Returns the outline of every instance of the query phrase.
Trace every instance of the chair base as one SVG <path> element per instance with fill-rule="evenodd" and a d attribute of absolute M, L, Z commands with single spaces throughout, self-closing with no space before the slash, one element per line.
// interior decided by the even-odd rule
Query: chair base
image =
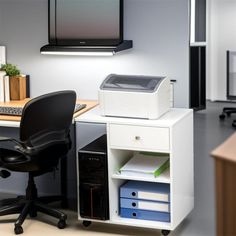
<path fill-rule="evenodd" d="M 67 215 L 58 210 L 52 208 L 45 204 L 47 204 L 47 203 L 60 200 L 60 197 L 56 196 L 44 197 L 38 198 L 37 195 L 37 190 L 35 186 L 34 180 L 32 175 L 30 175 L 29 180 L 29 182 L 26 191 L 26 197 L 19 197 L 11 199 L 7 199 L 0 201 L 0 216 L 2 216 L 14 214 L 20 214 L 17 219 L 15 223 L 15 227 L 14 230 L 15 234 L 22 234 L 23 230 L 22 226 L 25 220 L 28 215 L 33 218 L 34 217 L 36 217 L 38 212 L 40 212 L 56 218 L 59 220 L 57 226 L 60 230 L 66 227 L 66 223 Z"/>
<path fill-rule="evenodd" d="M 230 117 L 232 113 L 233 114 L 236 113 L 236 108 L 232 107 L 224 107 L 222 112 L 219 116 L 219 118 L 222 122 L 226 117 Z M 232 127 L 236 128 L 236 120 L 233 120 L 232 125 Z"/>

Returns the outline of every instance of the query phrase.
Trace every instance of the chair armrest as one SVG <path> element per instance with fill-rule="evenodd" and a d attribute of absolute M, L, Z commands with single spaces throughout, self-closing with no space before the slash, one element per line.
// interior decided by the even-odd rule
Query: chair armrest
<path fill-rule="evenodd" d="M 13 138 L 0 136 L 0 142 L 3 141 L 11 141 L 12 139 Z"/>
<path fill-rule="evenodd" d="M 53 140 L 53 141 L 38 145 L 32 147 L 22 144 L 19 145 L 21 146 L 15 146 L 15 150 L 16 150 L 22 153 L 22 154 L 31 156 L 36 155 L 40 152 L 53 145 L 61 144 L 66 143 L 68 142 L 64 140 Z"/>
<path fill-rule="evenodd" d="M 23 144 L 19 141 L 13 138 L 9 137 L 0 136 L 0 142 L 4 142 L 8 141 L 9 142 L 13 142 L 19 145 L 21 145 Z"/>

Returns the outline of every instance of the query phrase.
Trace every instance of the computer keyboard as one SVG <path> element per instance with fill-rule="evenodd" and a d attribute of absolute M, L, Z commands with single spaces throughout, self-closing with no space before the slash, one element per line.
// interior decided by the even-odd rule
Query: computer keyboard
<path fill-rule="evenodd" d="M 17 116 L 21 116 L 23 108 L 21 107 L 10 107 L 0 106 L 0 115 L 8 115 Z M 76 104 L 75 106 L 74 113 L 75 113 L 85 108 L 86 106 L 86 104 Z"/>
<path fill-rule="evenodd" d="M 23 108 L 21 107 L 0 107 L 0 114 L 3 115 L 7 115 L 20 116 L 22 113 Z"/>
<path fill-rule="evenodd" d="M 74 113 L 75 113 L 85 108 L 86 108 L 86 104 L 76 104 L 75 106 Z"/>

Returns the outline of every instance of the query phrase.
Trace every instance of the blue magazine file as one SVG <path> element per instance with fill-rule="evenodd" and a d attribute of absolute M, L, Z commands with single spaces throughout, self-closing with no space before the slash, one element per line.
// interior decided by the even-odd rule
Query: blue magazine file
<path fill-rule="evenodd" d="M 161 183 L 145 182 L 141 181 L 128 181 L 128 182 L 121 186 L 120 189 L 120 197 L 125 198 L 150 200 L 153 201 L 170 202 L 170 186 L 169 184 Z"/>
<path fill-rule="evenodd" d="M 124 218 L 138 219 L 147 220 L 155 221 L 166 222 L 170 222 L 170 214 L 168 213 L 163 212 L 151 211 L 140 210 L 134 209 L 120 208 L 120 216 Z"/>

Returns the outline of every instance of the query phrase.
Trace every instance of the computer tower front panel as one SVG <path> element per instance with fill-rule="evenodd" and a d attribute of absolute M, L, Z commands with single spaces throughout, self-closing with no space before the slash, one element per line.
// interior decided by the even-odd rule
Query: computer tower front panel
<path fill-rule="evenodd" d="M 107 203 L 106 194 L 104 191 L 104 185 L 99 184 L 95 184 L 84 183 L 80 184 L 80 213 L 81 217 L 86 218 L 99 219 L 103 220 L 107 220 L 108 213 L 106 203 Z"/>
<path fill-rule="evenodd" d="M 90 144 L 83 148 L 79 152 L 79 191 L 80 213 L 81 217 L 86 218 L 105 220 L 109 220 L 109 208 L 108 185 L 108 172 L 107 161 L 106 142 L 106 137 L 102 136 Z M 101 152 L 101 144 L 105 145 L 104 146 L 104 150 L 105 151 Z M 97 153 L 96 150 L 96 144 L 99 145 Z"/>

